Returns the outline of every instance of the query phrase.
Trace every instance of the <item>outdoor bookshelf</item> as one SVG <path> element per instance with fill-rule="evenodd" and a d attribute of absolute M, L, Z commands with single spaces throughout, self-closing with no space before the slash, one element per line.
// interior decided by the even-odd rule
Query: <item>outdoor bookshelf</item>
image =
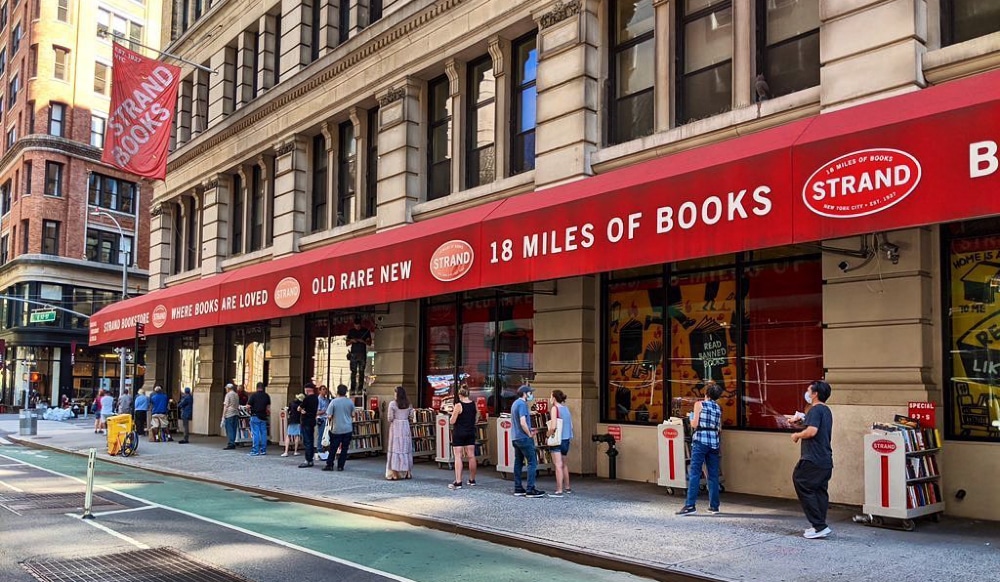
<path fill-rule="evenodd" d="M 884 518 L 901 520 L 902 529 L 912 531 L 915 526 L 913 519 L 928 515 L 937 521 L 945 508 L 941 489 L 938 456 L 941 449 L 940 432 L 934 428 L 921 428 L 904 424 L 881 424 L 877 423 L 864 438 L 865 464 L 865 502 L 863 510 L 873 525 L 887 525 Z"/>
<path fill-rule="evenodd" d="M 452 448 L 452 441 L 453 427 L 450 423 L 450 414 L 438 413 L 435 427 L 436 433 L 436 451 L 435 460 L 441 468 L 454 468 L 454 452 Z M 477 464 L 481 466 L 490 463 L 488 440 L 488 423 L 485 419 L 475 423 L 475 452 Z"/>
<path fill-rule="evenodd" d="M 356 408 L 352 414 L 353 434 L 349 449 L 348 454 L 363 454 L 374 455 L 382 452 L 382 442 L 380 421 L 375 411 L 360 408 Z"/>
<path fill-rule="evenodd" d="M 411 420 L 411 433 L 413 441 L 413 458 L 433 457 L 436 454 L 435 447 L 435 411 L 432 409 L 415 409 L 413 420 Z"/>
<path fill-rule="evenodd" d="M 510 413 L 502 413 L 499 418 L 497 424 L 497 455 L 496 468 L 504 478 L 513 472 L 514 450 L 511 437 L 512 419 Z M 547 415 L 532 411 L 529 416 L 530 425 L 537 430 L 535 437 L 536 453 L 538 457 L 537 471 L 548 470 L 551 474 L 552 468 L 551 456 L 545 442 L 547 430 L 546 425 Z"/>

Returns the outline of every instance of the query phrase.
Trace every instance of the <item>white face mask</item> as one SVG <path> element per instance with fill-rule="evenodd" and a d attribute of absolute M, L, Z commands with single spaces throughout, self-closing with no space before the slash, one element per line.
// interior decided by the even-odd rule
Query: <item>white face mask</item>
<path fill-rule="evenodd" d="M 813 403 L 813 399 L 811 391 L 808 388 L 803 396 L 808 404 L 812 404 Z"/>

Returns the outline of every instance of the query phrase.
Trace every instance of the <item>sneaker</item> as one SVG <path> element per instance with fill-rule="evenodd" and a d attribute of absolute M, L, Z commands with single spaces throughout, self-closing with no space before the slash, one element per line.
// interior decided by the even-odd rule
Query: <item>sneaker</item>
<path fill-rule="evenodd" d="M 546 493 L 543 491 L 534 489 L 526 492 L 524 497 L 531 498 L 539 498 L 546 497 Z"/>
<path fill-rule="evenodd" d="M 260 453 L 255 452 L 251 452 L 246 455 L 248 456 L 260 456 Z"/>
<path fill-rule="evenodd" d="M 462 483 L 460 482 L 453 482 L 448 485 L 448 489 L 453 490 L 462 489 Z"/>
<path fill-rule="evenodd" d="M 550 497 L 561 498 L 563 497 L 563 492 L 561 491 L 556 491 L 549 495 Z"/>
<path fill-rule="evenodd" d="M 279 455 L 282 457 L 287 457 L 290 455 L 286 452 Z"/>
<path fill-rule="evenodd" d="M 477 482 L 474 480 L 468 480 L 467 485 L 471 487 L 473 487 L 477 486 Z"/>
<path fill-rule="evenodd" d="M 572 489 L 569 488 L 565 488 L 563 491 L 564 494 L 568 494 L 572 493 Z"/>
<path fill-rule="evenodd" d="M 717 514 L 721 513 L 720 509 L 718 508 L 711 508 L 711 506 L 708 510 L 708 513 L 713 514 Z"/>
<path fill-rule="evenodd" d="M 676 512 L 676 515 L 682 516 L 691 515 L 695 514 L 697 511 L 695 506 L 683 506 L 680 510 Z"/>
<path fill-rule="evenodd" d="M 832 531 L 828 526 L 822 530 L 818 531 L 817 532 L 814 528 L 811 532 L 807 530 L 803 535 L 806 539 L 815 539 L 824 538 L 830 535 Z"/>
<path fill-rule="evenodd" d="M 804 530 L 804 535 L 809 535 L 807 534 L 815 533 L 815 528 L 813 527 L 807 528 L 809 529 Z"/>
<path fill-rule="evenodd" d="M 315 463 L 311 462 L 304 462 L 300 464 L 299 463 L 298 468 L 306 468 L 313 467 Z"/>
<path fill-rule="evenodd" d="M 344 471 L 344 467 L 338 466 L 337 469 L 337 471 Z"/>
<path fill-rule="evenodd" d="M 526 496 L 526 491 L 523 489 L 515 489 L 514 492 L 514 496 L 518 496 L 521 497 Z"/>
<path fill-rule="evenodd" d="M 332 471 L 336 468 L 335 467 L 331 465 L 327 465 L 322 468 L 322 471 Z"/>
<path fill-rule="evenodd" d="M 233 450 L 236 448 L 235 445 L 227 445 L 227 446 L 222 449 L 224 450 Z"/>

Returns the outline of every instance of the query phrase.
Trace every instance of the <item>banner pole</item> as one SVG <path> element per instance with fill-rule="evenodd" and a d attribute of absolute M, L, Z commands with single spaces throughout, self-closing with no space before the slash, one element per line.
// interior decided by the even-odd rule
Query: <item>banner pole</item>
<path fill-rule="evenodd" d="M 103 38 L 111 36 L 114 41 L 126 41 L 130 44 L 158 53 L 159 56 L 164 56 L 192 66 L 204 72 L 211 74 L 217 74 L 215 70 L 200 64 L 187 60 L 180 56 L 145 45 L 136 41 L 129 40 L 122 36 L 112 34 L 110 30 L 104 29 L 98 31 L 98 37 Z"/>

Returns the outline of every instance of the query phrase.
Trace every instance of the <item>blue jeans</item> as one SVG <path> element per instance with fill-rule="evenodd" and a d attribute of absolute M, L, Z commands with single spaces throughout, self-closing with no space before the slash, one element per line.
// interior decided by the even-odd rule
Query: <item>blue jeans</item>
<path fill-rule="evenodd" d="M 345 433 L 331 433 L 330 438 L 329 452 L 327 457 L 326 466 L 330 467 L 334 466 L 335 456 L 337 459 L 337 467 L 343 469 L 347 460 L 349 447 L 353 432 Z M 337 458 L 337 452 L 339 446 L 341 452 Z"/>
<path fill-rule="evenodd" d="M 225 430 L 228 441 L 227 446 L 235 446 L 236 435 L 238 428 L 238 416 L 225 418 Z"/>
<path fill-rule="evenodd" d="M 715 509 L 719 508 L 720 502 L 720 449 L 712 449 L 699 442 L 692 443 L 691 459 L 689 471 L 687 495 L 685 506 L 695 507 L 699 491 L 703 465 L 707 464 L 708 480 L 709 507 Z"/>
<path fill-rule="evenodd" d="M 251 418 L 251 424 L 252 444 L 251 453 L 263 454 L 266 453 L 267 441 L 267 421 L 258 418 L 255 416 Z"/>
<path fill-rule="evenodd" d="M 521 475 L 525 459 L 527 458 L 528 467 L 527 474 L 527 491 L 535 490 L 535 480 L 537 468 L 537 456 L 535 446 L 535 442 L 533 438 L 521 438 L 512 440 L 514 448 L 515 455 L 514 455 L 513 476 L 515 491 L 519 491 L 523 489 Z"/>

